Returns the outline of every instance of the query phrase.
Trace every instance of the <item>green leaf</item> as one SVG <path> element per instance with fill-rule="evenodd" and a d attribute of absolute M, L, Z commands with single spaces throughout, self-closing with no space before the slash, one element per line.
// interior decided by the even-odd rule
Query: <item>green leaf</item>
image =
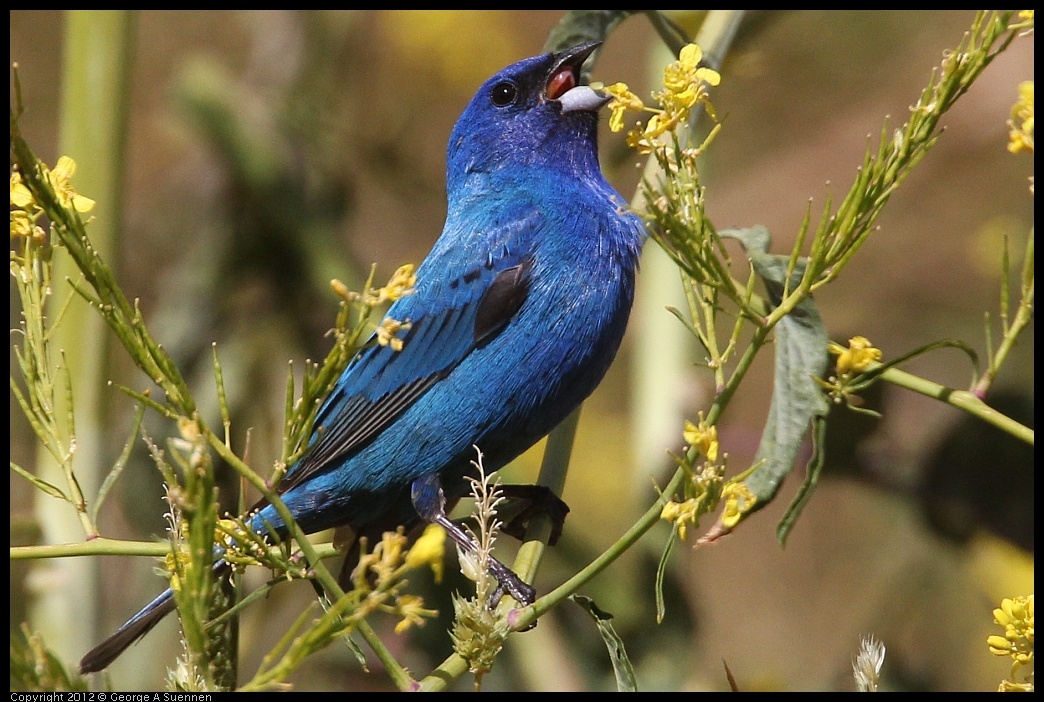
<path fill-rule="evenodd" d="M 665 615 L 665 604 L 663 596 L 662 587 L 669 558 L 678 534 L 679 526 L 675 523 L 672 527 L 671 533 L 666 544 L 657 569 L 655 583 L 656 619 L 658 624 L 662 622 Z"/>
<path fill-rule="evenodd" d="M 71 503 L 72 502 L 61 489 L 46 481 L 38 478 L 16 464 L 12 461 L 9 468 L 29 481 L 42 491 L 51 496 Z"/>
<path fill-rule="evenodd" d="M 570 598 L 586 610 L 594 620 L 607 646 L 617 680 L 618 691 L 625 692 L 637 692 L 637 687 L 633 668 L 627 656 L 622 640 L 616 633 L 610 623 L 613 616 L 597 607 L 593 600 L 585 596 L 574 594 Z"/>
<path fill-rule="evenodd" d="M 585 43 L 604 40 L 613 29 L 626 18 L 641 11 L 637 10 L 570 10 L 550 32 L 543 48 L 544 52 L 558 52 Z M 596 51 L 585 63 L 583 78 L 587 78 L 595 61 Z"/>
<path fill-rule="evenodd" d="M 96 522 L 99 511 L 110 490 L 120 476 L 128 461 L 139 431 L 144 415 L 146 407 L 144 403 L 139 403 L 137 407 L 135 417 L 128 437 L 121 454 L 106 477 L 98 491 L 97 495 L 90 512 L 92 522 Z"/>
<path fill-rule="evenodd" d="M 791 471 L 810 423 L 814 418 L 827 416 L 829 403 L 815 380 L 823 375 L 828 365 L 828 334 L 811 297 L 805 297 L 775 327 L 775 366 L 773 392 L 767 421 L 755 459 L 756 468 L 744 482 L 756 498 L 756 503 L 741 519 L 763 507 L 773 499 L 784 479 Z M 781 304 L 790 257 L 767 253 L 771 238 L 766 227 L 758 226 L 750 229 L 721 231 L 721 236 L 737 239 L 743 244 L 755 272 L 762 279 L 772 305 Z M 805 487 L 787 513 L 786 524 L 781 524 L 778 533 L 781 544 L 814 486 L 814 478 Z M 789 289 L 797 290 L 804 272 L 806 260 L 802 258 L 794 263 Z"/>
<path fill-rule="evenodd" d="M 812 418 L 814 454 L 806 469 L 806 477 L 793 501 L 786 511 L 777 527 L 777 540 L 784 545 L 790 531 L 811 495 L 817 483 L 825 462 L 824 448 L 825 444 L 826 418 L 817 416 Z"/>
<path fill-rule="evenodd" d="M 369 673 L 366 657 L 359 644 L 353 640 L 349 634 L 344 634 L 339 637 L 354 656 L 357 662 L 365 673 Z"/>

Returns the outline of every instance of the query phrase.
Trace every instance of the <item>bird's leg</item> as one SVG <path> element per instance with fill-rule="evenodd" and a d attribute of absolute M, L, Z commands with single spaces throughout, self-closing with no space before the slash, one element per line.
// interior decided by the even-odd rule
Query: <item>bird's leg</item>
<path fill-rule="evenodd" d="M 570 510 L 567 504 L 548 487 L 540 485 L 502 485 L 500 489 L 502 496 L 513 503 L 518 502 L 520 511 L 509 519 L 505 517 L 506 523 L 500 531 L 522 541 L 525 537 L 529 522 L 536 515 L 542 513 L 547 514 L 552 524 L 548 545 L 554 546 L 561 536 L 565 519 Z M 511 505 L 500 514 L 510 516 L 515 504 Z"/>
<path fill-rule="evenodd" d="M 439 475 L 435 473 L 419 478 L 413 482 L 411 494 L 413 504 L 420 517 L 428 522 L 438 524 L 444 528 L 452 540 L 461 547 L 474 553 L 479 548 L 468 535 L 448 518 L 445 511 L 445 499 Z M 493 599 L 498 600 L 505 591 L 523 605 L 531 605 L 535 600 L 535 590 L 510 569 L 491 556 L 489 556 L 489 571 L 496 579 L 499 585 Z"/>

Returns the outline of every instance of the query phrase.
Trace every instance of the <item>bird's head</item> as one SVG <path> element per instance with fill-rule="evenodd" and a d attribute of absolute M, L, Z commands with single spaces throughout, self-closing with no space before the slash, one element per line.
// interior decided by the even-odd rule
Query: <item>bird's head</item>
<path fill-rule="evenodd" d="M 598 172 L 596 145 L 597 111 L 611 99 L 580 83 L 581 67 L 586 58 L 600 45 L 593 41 L 555 54 L 548 54 L 523 60 L 500 71 L 481 86 L 459 119 L 450 137 L 447 158 L 447 182 L 451 193 L 472 174 L 520 173 L 534 166 L 586 174 Z"/>

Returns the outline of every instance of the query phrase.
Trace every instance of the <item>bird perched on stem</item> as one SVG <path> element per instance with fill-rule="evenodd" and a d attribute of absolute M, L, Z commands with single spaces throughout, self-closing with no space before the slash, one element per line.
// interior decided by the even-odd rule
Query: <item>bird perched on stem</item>
<path fill-rule="evenodd" d="M 309 450 L 288 472 L 278 491 L 297 523 L 307 533 L 344 525 L 373 542 L 385 531 L 426 521 L 441 523 L 462 548 L 474 548 L 466 535 L 446 518 L 444 504 L 465 494 L 475 445 L 483 452 L 486 470 L 498 470 L 553 429 L 595 389 L 618 351 L 632 303 L 636 268 L 644 234 L 640 223 L 599 171 L 596 143 L 598 111 L 609 99 L 579 82 L 581 65 L 599 44 L 591 43 L 521 61 L 497 73 L 479 89 L 450 134 L 447 159 L 448 214 L 443 233 L 417 271 L 415 292 L 393 303 L 387 316 L 410 324 L 397 334 L 402 344 L 371 345 L 351 362 L 318 412 Z M 168 589 L 81 660 L 81 672 L 101 670 L 175 607 Z M 496 561 L 491 569 L 504 591 L 526 605 L 534 600 L 534 590 Z M 287 530 L 271 505 L 263 506 L 249 522 L 258 532 Z"/>

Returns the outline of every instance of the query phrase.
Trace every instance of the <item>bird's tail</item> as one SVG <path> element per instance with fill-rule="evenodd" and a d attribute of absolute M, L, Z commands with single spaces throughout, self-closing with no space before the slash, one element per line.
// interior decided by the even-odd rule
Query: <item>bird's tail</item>
<path fill-rule="evenodd" d="M 176 609 L 172 590 L 168 588 L 125 623 L 115 632 L 88 652 L 80 661 L 79 668 L 82 674 L 97 672 L 107 667 L 129 647 L 153 628 L 168 614 Z M 215 549 L 215 557 L 219 559 L 213 564 L 214 576 L 220 579 L 228 574 L 230 569 L 227 563 L 219 558 L 223 549 Z"/>
<path fill-rule="evenodd" d="M 172 590 L 168 588 L 125 623 L 115 632 L 88 652 L 80 661 L 79 668 L 82 674 L 97 672 L 107 667 L 129 647 L 153 628 L 168 614 L 176 608 Z M 215 547 L 214 554 L 215 560 L 213 568 L 216 577 L 221 578 L 229 572 L 229 566 L 221 557 L 225 550 L 220 547 Z M 250 527 L 261 532 L 268 530 L 266 523 L 262 517 L 262 513 L 258 512 L 250 522 Z M 255 511 L 268 504 L 263 499 L 251 512 Z M 277 529 L 277 533 L 283 533 L 283 529 Z M 269 516 L 270 521 L 276 518 Z"/>
<path fill-rule="evenodd" d="M 176 608 L 172 590 L 168 588 L 112 634 L 86 654 L 80 661 L 79 668 L 82 674 L 97 672 L 107 667 L 126 649 L 153 628 L 159 621 Z"/>

